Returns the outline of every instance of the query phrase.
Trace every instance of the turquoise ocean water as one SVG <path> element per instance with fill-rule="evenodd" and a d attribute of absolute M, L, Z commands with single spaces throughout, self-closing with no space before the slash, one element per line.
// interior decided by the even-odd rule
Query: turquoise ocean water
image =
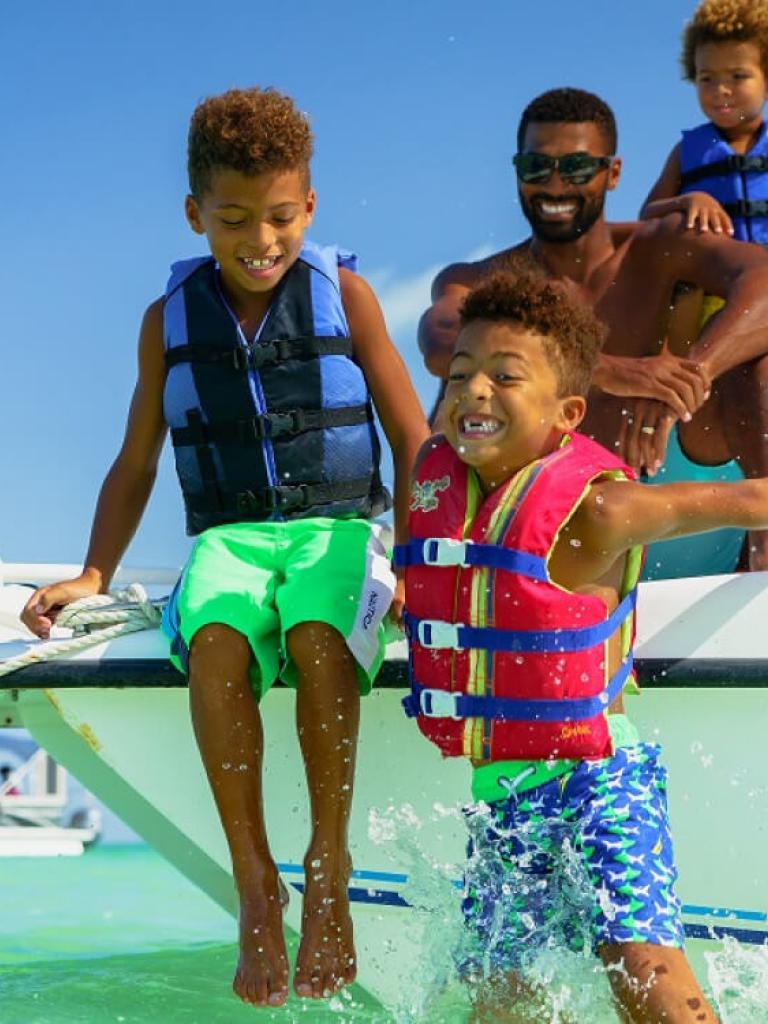
<path fill-rule="evenodd" d="M 2 858 L 0 864 L 3 875 L 0 920 L 0 1023 L 7 1024 L 228 1024 L 301 1021 L 331 1022 L 383 1019 L 365 1006 L 359 994 L 333 1001 L 334 1007 L 296 1000 L 279 1013 L 245 1006 L 230 992 L 236 957 L 236 922 L 145 845 L 99 846 L 78 858 Z"/>
<path fill-rule="evenodd" d="M 158 855 L 144 845 L 100 846 L 77 858 L 2 858 L 0 864 L 3 877 L 0 923 L 0 1024 L 218 1024 L 311 1022 L 345 1024 L 460 1024 L 468 1019 L 466 995 L 455 986 L 441 993 L 428 983 L 426 968 L 443 958 L 444 924 L 434 918 L 446 910 L 446 893 L 431 893 L 427 872 L 418 883 L 419 867 L 414 863 L 414 889 L 424 893 L 427 913 L 423 971 L 417 964 L 405 984 L 417 997 L 404 1000 L 404 1005 L 419 1006 L 418 1012 L 381 1013 L 356 987 L 326 1003 L 293 999 L 280 1012 L 244 1006 L 230 991 L 236 958 L 235 922 Z M 768 1020 L 768 947 L 741 947 L 732 942 L 713 956 L 699 973 L 726 1024 L 765 1024 Z M 606 1001 L 606 988 L 592 961 L 573 960 L 559 951 L 540 967 L 541 980 L 552 994 L 552 1007 L 537 1023 L 611 1024 L 617 1017 Z"/>

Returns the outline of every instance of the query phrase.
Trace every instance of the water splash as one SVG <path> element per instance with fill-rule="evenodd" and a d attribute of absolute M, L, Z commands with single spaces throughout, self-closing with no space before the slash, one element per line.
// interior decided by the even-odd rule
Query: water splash
<path fill-rule="evenodd" d="M 725 937 L 721 951 L 704 953 L 707 969 L 708 982 L 723 1024 L 768 1024 L 768 944 L 760 946 L 748 946 L 739 944 L 735 939 Z"/>
<path fill-rule="evenodd" d="M 401 895 L 415 908 L 406 927 L 420 950 L 406 989 L 392 1015 L 396 1024 L 454 1024 L 472 1019 L 472 1002 L 482 1002 L 491 1021 L 497 1004 L 500 1021 L 514 1011 L 517 1020 L 541 1024 L 572 1024 L 577 1021 L 593 1024 L 616 1024 L 617 1013 L 605 970 L 590 948 L 590 909 L 595 899 L 583 864 L 565 832 L 550 837 L 558 852 L 553 871 L 545 880 L 521 873 L 500 882 L 498 858 L 482 837 L 490 823 L 498 834 L 499 826 L 486 804 L 473 808 L 466 820 L 474 848 L 467 865 L 444 862 L 425 851 L 424 832 L 451 815 L 461 815 L 460 808 L 435 805 L 429 820 L 421 821 L 411 805 L 369 811 L 369 838 L 384 849 L 409 879 Z M 727 937 L 717 951 L 703 953 L 708 977 L 705 992 L 724 1024 L 768 1024 L 768 945 L 754 948 Z M 482 946 L 465 926 L 461 909 L 461 887 L 457 882 L 467 866 L 482 886 L 484 878 L 499 895 L 495 901 Z M 508 937 L 509 914 L 514 910 L 523 930 L 518 943 L 523 951 L 517 972 L 523 991 L 497 979 L 506 977 L 498 968 Z M 543 921 L 535 908 L 549 886 L 558 893 Z M 526 838 L 524 827 L 502 837 L 508 840 Z M 611 909 L 608 901 L 602 905 L 608 917 Z M 533 912 L 518 912 L 522 903 Z"/>
<path fill-rule="evenodd" d="M 509 1011 L 511 991 L 495 983 L 490 990 L 489 979 L 499 977 L 494 964 L 494 954 L 505 942 L 506 916 L 516 902 L 533 894 L 527 888 L 535 884 L 519 875 L 519 881 L 504 885 L 501 899 L 497 901 L 490 936 L 481 949 L 466 928 L 461 910 L 461 891 L 456 881 L 466 866 L 443 862 L 426 853 L 421 838 L 425 825 L 431 826 L 448 816 L 461 814 L 459 808 L 435 805 L 430 820 L 423 823 L 410 805 L 369 811 L 369 838 L 385 849 L 409 879 L 401 895 L 415 908 L 407 926 L 418 945 L 419 957 L 406 989 L 393 1013 L 396 1024 L 457 1024 L 470 1019 L 472 1000 L 483 1001 L 490 1010 L 496 1000 Z M 587 939 L 582 952 L 570 952 L 564 947 L 566 932 L 573 941 L 573 920 L 578 920 L 585 937 L 588 924 L 586 875 L 580 861 L 566 842 L 557 877 L 564 897 L 542 929 L 530 918 L 531 933 L 536 932 L 536 942 L 522 945 L 536 948 L 520 968 L 527 986 L 539 993 L 534 999 L 524 999 L 534 1024 L 566 1024 L 575 1020 L 589 1020 L 591 1024 L 615 1024 L 616 1018 L 605 973 L 590 951 Z M 500 870 L 498 862 L 478 840 L 489 821 L 490 811 L 481 805 L 467 820 L 475 845 L 470 864 L 475 877 L 491 877 Z M 523 1004 L 514 1006 L 523 1021 Z M 581 906 L 581 916 L 573 911 Z"/>

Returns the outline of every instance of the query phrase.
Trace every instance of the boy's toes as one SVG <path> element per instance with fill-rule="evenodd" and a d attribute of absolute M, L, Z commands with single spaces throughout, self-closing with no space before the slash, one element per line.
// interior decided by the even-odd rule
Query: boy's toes
<path fill-rule="evenodd" d="M 271 1007 L 279 1007 L 285 1004 L 288 996 L 288 991 L 286 985 L 282 982 L 275 981 L 270 985 L 267 999 L 264 1005 L 268 1005 Z"/>
<path fill-rule="evenodd" d="M 314 998 L 314 988 L 312 979 L 307 975 L 297 973 L 294 978 L 294 989 L 297 995 L 302 998 Z"/>

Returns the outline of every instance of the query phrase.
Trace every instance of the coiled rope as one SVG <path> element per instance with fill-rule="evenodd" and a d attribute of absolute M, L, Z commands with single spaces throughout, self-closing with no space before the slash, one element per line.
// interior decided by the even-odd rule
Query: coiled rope
<path fill-rule="evenodd" d="M 118 636 L 146 629 L 159 627 L 162 602 L 155 602 L 149 599 L 144 588 L 140 584 L 132 583 L 125 590 L 79 599 L 67 605 L 58 614 L 55 626 L 72 630 L 71 638 L 43 641 L 23 653 L 0 663 L 0 677 L 4 676 L 35 663 L 52 660 L 107 641 Z"/>

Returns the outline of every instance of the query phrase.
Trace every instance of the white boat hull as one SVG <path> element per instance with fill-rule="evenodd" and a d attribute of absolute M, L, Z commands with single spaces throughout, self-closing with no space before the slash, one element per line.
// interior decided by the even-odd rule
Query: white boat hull
<path fill-rule="evenodd" d="M 768 718 L 768 662 L 765 658 L 765 624 L 768 620 L 768 574 L 644 585 L 637 653 L 651 684 L 640 698 L 627 697 L 629 712 L 648 740 L 661 742 L 670 772 L 670 806 L 687 932 L 697 944 L 727 934 L 751 943 L 768 940 L 768 789 L 766 785 Z M 193 738 L 182 681 L 163 668 L 164 644 L 157 634 L 132 635 L 83 653 L 70 662 L 41 666 L 0 682 L 18 689 L 0 692 L 0 723 L 25 726 L 42 746 L 219 904 L 234 913 L 236 906 L 227 850 Z M 411 865 L 398 845 L 379 845 L 369 837 L 369 812 L 409 804 L 423 824 L 417 840 L 426 858 L 461 867 L 465 837 L 460 815 L 435 818 L 435 806 L 459 805 L 469 797 L 469 770 L 462 761 L 444 761 L 404 718 L 399 704 L 405 690 L 385 685 L 364 701 L 351 839 L 356 873 L 351 887 L 362 985 L 386 1005 L 394 1005 L 418 949 L 418 933 L 404 927 L 414 915 L 401 896 Z M 294 729 L 293 693 L 279 688 L 263 704 L 266 738 L 265 799 L 272 846 L 288 887 L 302 885 L 301 863 L 309 832 L 303 769 Z M 301 900 L 294 898 L 286 911 L 286 926 L 298 929 Z M 14 654 L 19 645 L 0 646 L 0 654 Z M 112 688 L 121 677 L 131 685 L 124 689 Z"/>
<path fill-rule="evenodd" d="M 0 857 L 33 857 L 78 856 L 84 852 L 85 847 L 91 844 L 95 838 L 94 831 L 87 829 L 77 829 L 73 828 L 16 826 L 3 825 L 0 829 Z"/>

